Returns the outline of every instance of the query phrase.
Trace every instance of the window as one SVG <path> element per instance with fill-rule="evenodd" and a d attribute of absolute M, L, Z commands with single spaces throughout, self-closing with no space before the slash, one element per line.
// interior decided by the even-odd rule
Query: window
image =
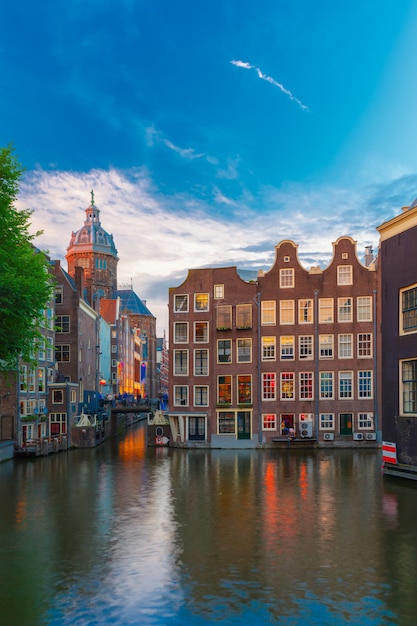
<path fill-rule="evenodd" d="M 236 306 L 236 324 L 237 328 L 242 329 L 247 329 L 252 328 L 252 304 L 240 304 Z"/>
<path fill-rule="evenodd" d="M 65 344 L 63 345 L 56 345 L 55 348 L 55 357 L 57 362 L 69 362 L 70 360 L 70 348 L 69 344 Z"/>
<path fill-rule="evenodd" d="M 232 400 L 232 377 L 229 375 L 225 376 L 218 376 L 218 405 L 227 404 L 231 404 Z"/>
<path fill-rule="evenodd" d="M 175 322 L 174 325 L 174 343 L 188 343 L 188 322 Z"/>
<path fill-rule="evenodd" d="M 20 376 L 19 383 L 20 391 L 27 391 L 28 389 L 28 369 L 26 365 L 21 365 L 20 368 Z"/>
<path fill-rule="evenodd" d="M 70 399 L 71 403 L 76 403 L 77 399 L 77 393 L 75 389 L 72 389 L 71 392 Z"/>
<path fill-rule="evenodd" d="M 111 349 L 112 353 L 117 353 L 117 344 L 112 344 Z"/>
<path fill-rule="evenodd" d="M 251 362 L 252 358 L 252 339 L 246 339 L 237 339 L 237 362 Z"/>
<path fill-rule="evenodd" d="M 417 287 L 413 287 L 413 288 L 401 291 L 401 296 L 402 316 L 401 318 L 402 326 L 400 330 L 401 333 L 415 332 L 417 329 Z"/>
<path fill-rule="evenodd" d="M 280 383 L 281 381 L 280 390 L 281 388 L 280 394 L 281 400 L 286 400 L 290 399 L 290 400 L 294 399 L 294 372 L 282 372 L 280 375 Z"/>
<path fill-rule="evenodd" d="M 196 312 L 200 311 L 200 312 L 209 310 L 209 294 L 207 293 L 198 293 L 200 294 L 195 294 L 194 299 L 194 309 Z"/>
<path fill-rule="evenodd" d="M 58 305 L 63 303 L 63 287 L 61 286 L 56 286 L 55 289 L 55 304 Z"/>
<path fill-rule="evenodd" d="M 337 285 L 353 285 L 353 269 L 351 265 L 342 265 L 337 267 Z"/>
<path fill-rule="evenodd" d="M 374 420 L 373 417 L 373 413 L 359 413 L 358 416 L 358 425 L 359 429 L 373 429 Z"/>
<path fill-rule="evenodd" d="M 194 375 L 198 376 L 203 375 L 208 375 L 208 349 L 199 349 L 194 351 Z"/>
<path fill-rule="evenodd" d="M 338 334 L 338 350 L 339 358 L 352 358 L 353 352 L 352 344 L 353 342 L 353 334 Z"/>
<path fill-rule="evenodd" d="M 294 324 L 295 320 L 294 311 L 294 300 L 281 300 L 279 304 L 280 304 L 280 324 Z"/>
<path fill-rule="evenodd" d="M 313 400 L 313 372 L 300 372 L 299 375 L 300 400 Z"/>
<path fill-rule="evenodd" d="M 276 400 L 276 374 L 273 372 L 269 373 L 262 373 L 262 400 Z"/>
<path fill-rule="evenodd" d="M 67 430 L 67 413 L 51 413 L 50 415 L 51 433 L 49 433 L 53 436 L 57 436 L 62 434 L 66 434 Z"/>
<path fill-rule="evenodd" d="M 372 390 L 372 370 L 358 370 L 358 398 L 372 398 L 373 395 Z"/>
<path fill-rule="evenodd" d="M 195 322 L 194 327 L 194 339 L 195 343 L 207 343 L 208 341 L 208 322 Z"/>
<path fill-rule="evenodd" d="M 206 385 L 202 385 L 200 386 L 195 386 L 194 389 L 194 406 L 208 406 L 208 386 Z"/>
<path fill-rule="evenodd" d="M 365 322 L 372 321 L 372 297 L 370 296 L 357 297 L 357 322 Z"/>
<path fill-rule="evenodd" d="M 294 360 L 294 342 L 295 344 L 294 336 L 280 336 L 280 360 Z"/>
<path fill-rule="evenodd" d="M 113 367 L 113 368 L 117 367 L 117 359 L 112 359 L 111 363 L 111 367 Z"/>
<path fill-rule="evenodd" d="M 275 301 L 261 301 L 261 325 L 276 325 L 276 305 Z"/>
<path fill-rule="evenodd" d="M 261 338 L 262 344 L 262 361 L 275 361 L 276 345 L 276 338 L 271 336 L 266 336 Z"/>
<path fill-rule="evenodd" d="M 237 375 L 238 401 L 239 404 L 252 404 L 252 381 L 250 375 Z"/>
<path fill-rule="evenodd" d="M 333 399 L 334 379 L 334 372 L 320 372 L 320 399 Z"/>
<path fill-rule="evenodd" d="M 262 417 L 262 430 L 270 431 L 271 430 L 276 430 L 276 414 L 263 414 Z"/>
<path fill-rule="evenodd" d="M 313 323 L 313 299 L 300 299 L 298 302 L 298 308 L 299 324 Z"/>
<path fill-rule="evenodd" d="M 44 392 L 46 391 L 45 378 L 45 368 L 44 368 L 39 367 L 37 371 L 38 387 L 38 391 L 40 392 Z"/>
<path fill-rule="evenodd" d="M 333 351 L 334 335 L 319 335 L 319 351 L 320 359 L 325 359 L 323 358 L 332 359 L 333 357 Z"/>
<path fill-rule="evenodd" d="M 62 389 L 56 389 L 52 390 L 52 402 L 55 404 L 63 404 L 64 400 L 64 394 Z"/>
<path fill-rule="evenodd" d="M 349 298 L 338 298 L 338 322 L 353 322 L 353 317 L 352 298 L 348 297 Z"/>
<path fill-rule="evenodd" d="M 294 286 L 294 269 L 292 268 L 280 269 L 279 275 L 280 287 L 283 288 L 293 288 Z"/>
<path fill-rule="evenodd" d="M 334 318 L 334 309 L 333 298 L 319 298 L 319 323 L 332 323 Z"/>
<path fill-rule="evenodd" d="M 349 371 L 343 371 L 339 373 L 339 399 L 353 399 L 353 373 Z"/>
<path fill-rule="evenodd" d="M 188 386 L 186 385 L 183 385 L 179 386 L 174 386 L 174 406 L 188 406 Z"/>
<path fill-rule="evenodd" d="M 38 346 L 38 357 L 37 357 L 39 361 L 45 361 L 46 354 L 45 349 L 45 338 L 43 337 L 39 339 Z"/>
<path fill-rule="evenodd" d="M 359 333 L 357 337 L 358 337 L 357 349 L 358 351 L 358 358 L 367 358 L 372 357 L 372 333 Z"/>
<path fill-rule="evenodd" d="M 232 328 L 232 308 L 229 304 L 224 306 L 217 306 L 217 330 L 227 330 Z"/>
<path fill-rule="evenodd" d="M 218 434 L 235 434 L 235 413 L 232 411 L 222 411 L 218 413 Z"/>
<path fill-rule="evenodd" d="M 217 340 L 217 361 L 220 363 L 231 363 L 231 339 L 225 340 Z"/>
<path fill-rule="evenodd" d="M 54 348 L 53 341 L 52 337 L 47 337 L 46 342 L 46 359 L 48 362 L 52 362 L 55 360 L 54 357 Z"/>
<path fill-rule="evenodd" d="M 224 297 L 224 284 L 216 284 L 218 285 L 214 285 L 214 298 L 217 299 L 223 299 Z"/>
<path fill-rule="evenodd" d="M 417 359 L 412 360 L 404 361 L 401 364 L 401 375 L 402 407 L 400 407 L 400 411 L 405 414 L 417 414 Z"/>
<path fill-rule="evenodd" d="M 174 376 L 183 375 L 188 375 L 188 350 L 174 350 Z"/>
<path fill-rule="evenodd" d="M 69 333 L 70 331 L 70 316 L 68 315 L 57 315 L 56 318 L 55 324 L 56 328 L 56 332 L 61 333 Z"/>
<path fill-rule="evenodd" d="M 174 311 L 175 313 L 182 312 L 188 312 L 189 308 L 189 299 L 188 294 L 177 294 L 175 295 L 174 296 Z"/>
<path fill-rule="evenodd" d="M 321 413 L 319 417 L 319 420 L 320 430 L 333 430 L 334 428 L 334 414 L 330 413 Z"/>
<path fill-rule="evenodd" d="M 299 336 L 299 360 L 313 360 L 313 336 Z"/>

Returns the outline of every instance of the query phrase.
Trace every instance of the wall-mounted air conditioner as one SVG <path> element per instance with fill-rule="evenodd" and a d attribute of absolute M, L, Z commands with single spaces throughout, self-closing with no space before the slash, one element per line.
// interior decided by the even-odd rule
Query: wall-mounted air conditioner
<path fill-rule="evenodd" d="M 334 433 L 326 432 L 325 434 L 324 432 L 323 439 L 326 441 L 333 441 L 334 439 Z"/>
<path fill-rule="evenodd" d="M 312 422 L 300 422 L 299 426 L 300 430 L 300 434 L 301 438 L 312 438 L 313 434 L 313 426 Z"/>
<path fill-rule="evenodd" d="M 376 433 L 372 433 L 370 432 L 366 434 L 366 440 L 371 441 L 376 441 Z"/>
<path fill-rule="evenodd" d="M 361 441 L 365 438 L 364 437 L 363 433 L 353 433 L 353 440 L 357 441 Z"/>

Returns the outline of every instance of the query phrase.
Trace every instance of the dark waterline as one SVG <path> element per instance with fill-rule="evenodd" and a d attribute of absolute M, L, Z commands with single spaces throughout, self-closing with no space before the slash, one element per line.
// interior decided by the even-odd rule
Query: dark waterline
<path fill-rule="evenodd" d="M 364 450 L 312 451 L 192 451 L 146 448 L 144 425 L 140 425 L 120 439 L 112 439 L 95 450 L 73 451 L 34 460 L 18 460 L 0 464 L 0 623 L 6 626 L 71 625 L 202 625 L 215 623 L 240 624 L 417 624 L 417 489 L 408 483 L 381 478 L 379 452 Z"/>

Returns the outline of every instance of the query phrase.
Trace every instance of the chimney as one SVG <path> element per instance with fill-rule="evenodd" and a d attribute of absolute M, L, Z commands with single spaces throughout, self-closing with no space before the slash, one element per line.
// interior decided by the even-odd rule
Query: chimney
<path fill-rule="evenodd" d="M 81 266 L 77 266 L 73 269 L 75 269 L 75 273 L 74 277 L 76 288 L 81 297 L 82 298 L 83 298 L 84 290 L 84 270 Z"/>
<path fill-rule="evenodd" d="M 373 250 L 371 245 L 369 245 L 365 247 L 365 266 L 368 267 L 370 266 L 373 261 Z"/>

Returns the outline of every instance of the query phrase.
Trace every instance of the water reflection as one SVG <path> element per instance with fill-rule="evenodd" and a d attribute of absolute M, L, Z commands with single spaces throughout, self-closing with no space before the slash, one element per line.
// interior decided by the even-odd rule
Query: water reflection
<path fill-rule="evenodd" d="M 414 624 L 417 613 L 417 538 L 416 523 L 417 491 L 412 485 L 382 480 L 378 452 L 353 450 L 331 451 L 190 451 L 147 448 L 144 427 L 139 426 L 120 439 L 114 439 L 94 450 L 80 450 L 36 460 L 7 463 L 0 466 L 0 608 L 6 624 L 77 624 L 81 625 L 106 624 L 209 624 L 220 620 L 232 624 Z"/>

